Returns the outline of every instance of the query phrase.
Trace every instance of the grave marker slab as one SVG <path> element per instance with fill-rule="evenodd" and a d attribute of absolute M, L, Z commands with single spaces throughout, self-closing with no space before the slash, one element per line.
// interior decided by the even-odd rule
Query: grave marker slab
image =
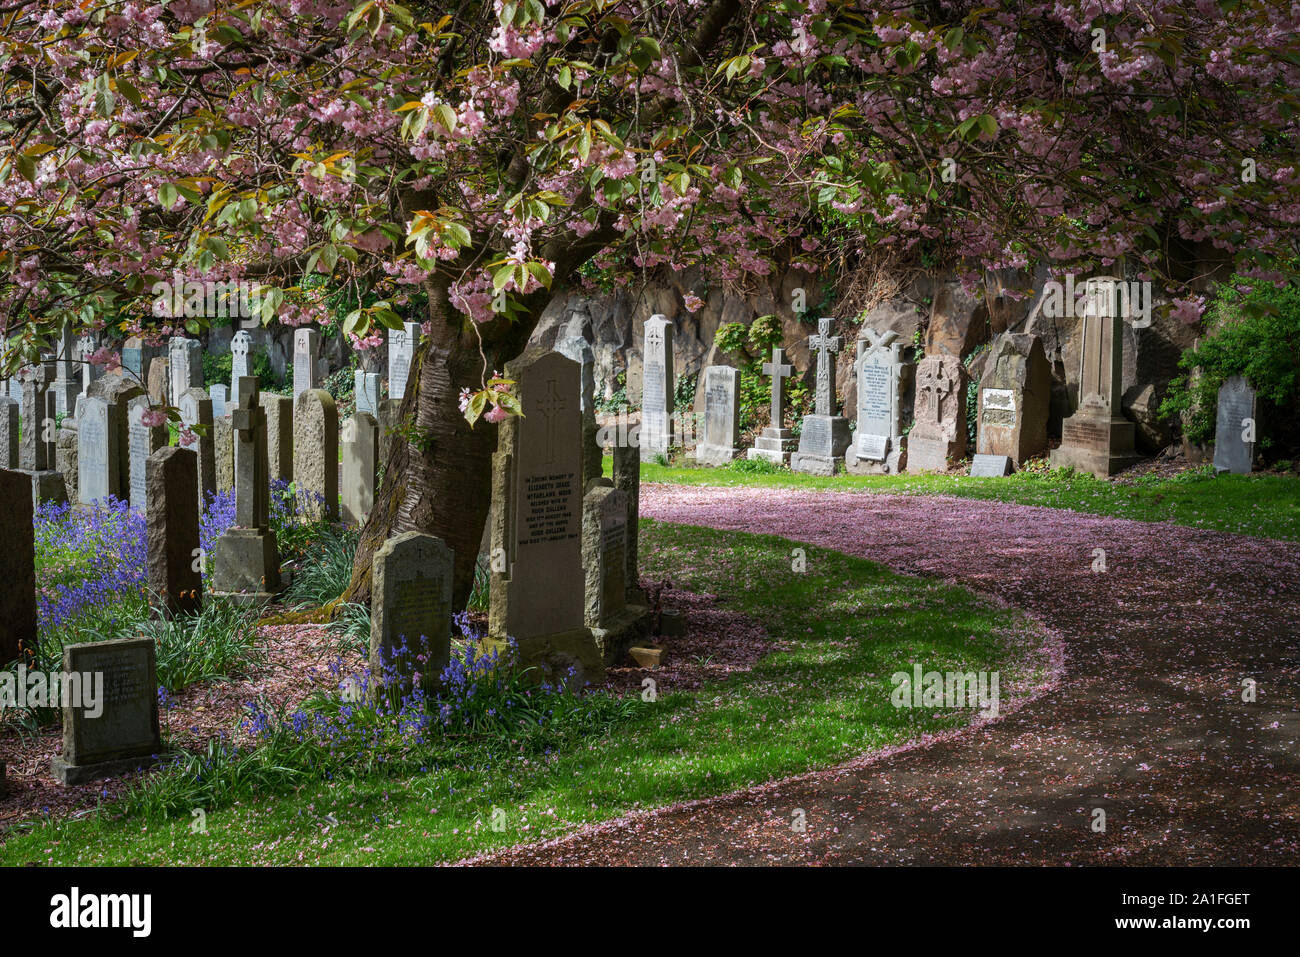
<path fill-rule="evenodd" d="M 309 389 L 298 395 L 294 418 L 294 481 L 300 513 L 314 520 L 337 522 L 339 518 L 338 476 L 339 472 L 339 428 L 337 408 L 329 393 L 320 389 Z"/>
<path fill-rule="evenodd" d="M 214 416 L 221 416 L 226 414 L 229 397 L 228 388 L 223 384 L 213 384 L 209 389 L 208 394 L 212 404 L 212 412 Z"/>
<path fill-rule="evenodd" d="M 121 430 L 118 420 L 121 412 L 116 404 L 97 396 L 88 396 L 83 400 L 81 417 L 78 423 L 77 437 L 78 445 L 78 496 L 83 505 L 111 497 L 119 499 L 124 498 L 121 483 Z"/>
<path fill-rule="evenodd" d="M 597 436 L 597 424 L 595 415 L 594 352 L 586 339 L 580 336 L 560 338 L 555 347 L 556 351 L 579 363 L 581 371 L 581 402 L 583 437 L 583 468 L 584 484 L 602 476 L 602 455 Z"/>
<path fill-rule="evenodd" d="M 294 434 L 293 419 L 294 399 L 274 394 L 261 394 L 260 401 L 265 411 L 269 477 L 272 482 L 291 482 L 293 477 Z"/>
<path fill-rule="evenodd" d="M 150 455 L 169 443 L 169 431 L 166 425 L 146 426 L 141 419 L 152 410 L 150 400 L 143 395 L 130 400 L 127 404 L 129 475 L 129 503 L 132 511 L 144 512 L 148 499 L 146 475 L 146 464 Z"/>
<path fill-rule="evenodd" d="M 809 337 L 809 349 L 817 355 L 815 413 L 805 417 L 802 426 L 798 451 L 791 456 L 790 465 L 793 470 L 811 474 L 834 475 L 851 441 L 847 419 L 837 414 L 834 354 L 843 347 L 843 337 L 831 335 L 835 320 L 823 316 L 818 322 L 819 334 Z"/>
<path fill-rule="evenodd" d="M 20 417 L 20 403 L 6 396 L 0 396 L 0 468 L 17 469 L 20 464 L 19 453 Z"/>
<path fill-rule="evenodd" d="M 257 379 L 244 376 L 237 384 L 238 407 L 230 414 L 230 427 L 234 434 L 234 477 L 236 512 L 235 524 L 216 542 L 213 581 L 213 593 L 258 604 L 264 602 L 280 589 L 281 581 L 276 534 L 269 526 L 269 482 L 267 476 L 266 424 L 265 410 L 261 407 Z"/>
<path fill-rule="evenodd" d="M 992 454 L 976 453 L 973 458 L 970 473 L 970 477 L 1002 477 L 1010 475 L 1014 472 L 1013 460 L 1009 456 Z"/>
<path fill-rule="evenodd" d="M 908 472 L 931 471 L 947 471 L 950 461 L 965 457 L 967 445 L 966 400 L 968 376 L 959 358 L 947 355 L 928 355 L 917 364 L 916 377 L 915 421 L 908 438 L 907 467 Z"/>
<path fill-rule="evenodd" d="M 727 464 L 739 455 L 740 412 L 739 401 L 740 373 L 735 368 L 714 365 L 705 368 L 703 431 L 702 440 L 696 445 L 695 458 L 701 464 L 715 466 Z"/>
<path fill-rule="evenodd" d="M 368 373 L 358 368 L 354 373 L 354 390 L 356 411 L 366 413 L 375 416 L 378 410 L 379 396 L 379 375 L 375 373 Z"/>
<path fill-rule="evenodd" d="M 653 460 L 660 455 L 666 455 L 675 440 L 673 420 L 675 384 L 673 348 L 674 326 L 664 315 L 656 314 L 645 322 L 644 331 L 642 408 L 639 438 L 642 460 Z"/>
<path fill-rule="evenodd" d="M 640 468 L 640 458 L 636 449 L 629 446 L 615 446 L 613 450 L 613 479 L 615 488 L 625 493 L 627 500 L 628 514 L 626 551 L 627 563 L 625 578 L 629 602 L 645 603 L 640 589 L 638 555 Z"/>
<path fill-rule="evenodd" d="M 202 346 L 199 341 L 182 337 L 173 337 L 169 342 L 169 395 L 168 404 L 174 407 L 179 406 L 181 396 L 192 387 L 199 387 L 203 386 L 202 361 Z"/>
<path fill-rule="evenodd" d="M 451 620 L 454 554 L 441 539 L 420 532 L 407 532 L 387 540 L 373 556 L 370 660 L 372 676 L 393 675 L 410 680 L 418 672 L 420 685 L 432 694 L 440 687 L 442 673 L 450 661 L 450 624 Z"/>
<path fill-rule="evenodd" d="M 0 552 L 0 669 L 19 659 L 21 649 L 36 651 L 37 623 L 32 487 L 30 478 L 24 474 L 10 469 L 0 469 Z"/>
<path fill-rule="evenodd" d="M 193 614 L 202 610 L 202 573 L 196 567 L 200 544 L 199 529 L 200 513 L 195 491 L 198 484 L 198 453 L 175 445 L 158 449 L 148 457 L 146 468 L 148 499 L 146 518 L 149 587 L 155 607 L 164 615 Z"/>
<path fill-rule="evenodd" d="M 170 360 L 165 357 L 156 357 L 150 360 L 147 377 L 147 391 L 150 398 L 155 404 L 161 405 L 169 402 L 171 396 L 170 371 Z"/>
<path fill-rule="evenodd" d="M 845 468 L 853 474 L 897 474 L 906 467 L 906 437 L 903 433 L 902 408 L 903 388 L 911 381 L 912 365 L 903 360 L 904 345 L 893 330 L 879 331 L 863 327 L 857 342 L 857 354 L 854 367 L 857 392 L 856 427 L 850 447 L 846 450 Z"/>
<path fill-rule="evenodd" d="M 320 335 L 316 329 L 298 328 L 294 335 L 293 374 L 295 404 L 299 401 L 305 391 L 317 389 L 320 383 L 318 366 Z"/>
<path fill-rule="evenodd" d="M 1218 392 L 1215 444 L 1213 467 L 1215 473 L 1251 474 L 1255 457 L 1256 411 L 1256 391 L 1244 377 L 1235 375 L 1226 380 Z"/>
<path fill-rule="evenodd" d="M 197 458 L 196 477 L 197 500 L 201 513 L 209 495 L 217 492 L 216 439 L 214 428 L 214 407 L 210 396 L 198 388 L 190 388 L 182 398 L 180 406 L 181 422 L 186 429 L 197 425 L 205 428 L 195 431 L 194 443 L 189 447 L 194 450 Z M 230 469 L 233 474 L 233 446 L 232 442 Z"/>
<path fill-rule="evenodd" d="M 404 328 L 400 330 L 389 330 L 388 335 L 388 363 L 389 399 L 400 400 L 404 398 L 411 368 L 421 335 L 421 325 L 417 323 L 404 323 Z"/>
<path fill-rule="evenodd" d="M 1017 467 L 1047 450 L 1047 426 L 1051 395 L 1051 371 L 1041 340 L 1035 335 L 1007 333 L 998 337 L 992 345 L 990 360 L 980 384 L 977 420 L 977 451 L 983 454 L 1009 457 Z"/>
<path fill-rule="evenodd" d="M 345 524 L 363 526 L 374 504 L 378 459 L 378 426 L 375 417 L 365 412 L 358 412 L 344 423 L 342 449 L 342 518 Z"/>

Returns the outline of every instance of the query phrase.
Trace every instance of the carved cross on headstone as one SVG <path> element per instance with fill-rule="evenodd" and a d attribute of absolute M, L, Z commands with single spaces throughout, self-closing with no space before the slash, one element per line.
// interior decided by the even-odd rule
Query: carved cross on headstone
<path fill-rule="evenodd" d="M 843 337 L 830 335 L 834 320 L 824 317 L 819 319 L 819 333 L 808 338 L 810 350 L 817 352 L 816 404 L 815 409 L 817 415 L 829 416 L 833 414 L 834 395 L 833 380 L 833 355 L 843 347 Z"/>
<path fill-rule="evenodd" d="M 887 330 L 878 333 L 874 330 L 864 327 L 858 340 L 859 352 L 858 359 L 871 356 L 878 352 L 885 352 L 892 351 L 892 345 L 898 337 L 897 331 Z"/>
<path fill-rule="evenodd" d="M 783 349 L 774 346 L 772 356 L 772 361 L 762 366 L 762 372 L 772 377 L 771 394 L 771 428 L 778 430 L 782 427 L 784 399 L 784 378 L 789 377 L 793 374 L 793 366 L 783 363 Z"/>
<path fill-rule="evenodd" d="M 945 372 L 942 365 L 933 365 L 922 370 L 918 378 L 918 390 L 928 394 L 928 400 L 934 410 L 934 422 L 941 422 L 941 407 L 942 399 L 952 391 L 954 384 L 952 376 Z"/>
<path fill-rule="evenodd" d="M 547 393 L 538 400 L 537 409 L 546 420 L 547 454 L 544 465 L 554 463 L 556 440 L 555 430 L 557 423 L 556 414 L 568 407 L 566 400 L 556 392 L 556 380 L 552 379 L 547 382 Z"/>

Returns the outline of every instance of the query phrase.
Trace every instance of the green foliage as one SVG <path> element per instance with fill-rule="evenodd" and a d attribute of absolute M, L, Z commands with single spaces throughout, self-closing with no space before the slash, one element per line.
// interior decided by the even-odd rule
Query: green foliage
<path fill-rule="evenodd" d="M 315 529 L 315 535 L 305 543 L 290 586 L 285 595 L 285 601 L 297 607 L 319 607 L 338 598 L 347 587 L 351 580 L 353 561 L 359 538 L 358 532 L 354 529 L 323 525 Z"/>
<path fill-rule="evenodd" d="M 1193 442 L 1206 443 L 1214 438 L 1218 390 L 1231 375 L 1243 375 L 1257 391 L 1258 415 L 1257 435 L 1260 448 L 1294 442 L 1300 395 L 1300 282 L 1294 280 L 1282 288 L 1234 277 L 1233 281 L 1217 286 L 1217 296 L 1206 315 L 1207 336 L 1181 357 L 1180 366 L 1186 374 L 1173 381 L 1159 411 L 1163 418 L 1182 417 L 1186 436 Z"/>
<path fill-rule="evenodd" d="M 335 639 L 340 650 L 366 658 L 369 654 L 371 627 L 371 610 L 368 604 L 348 602 L 338 604 L 337 615 L 326 628 Z"/>
<path fill-rule="evenodd" d="M 781 467 L 767 459 L 756 459 L 738 458 L 731 461 L 726 467 L 729 471 L 751 474 L 774 474 L 782 471 Z"/>
<path fill-rule="evenodd" d="M 632 408 L 627 392 L 627 377 L 626 370 L 620 370 L 615 375 L 614 383 L 616 388 L 607 400 L 597 396 L 595 403 L 597 415 L 614 415 L 625 409 Z"/>
<path fill-rule="evenodd" d="M 484 555 L 480 555 L 476 562 L 473 582 L 470 596 L 467 603 L 467 609 L 471 611 L 485 612 L 489 609 L 490 595 L 490 583 L 491 579 L 490 566 Z"/>
<path fill-rule="evenodd" d="M 742 368 L 755 372 L 770 356 L 773 348 L 781 345 L 783 338 L 783 327 L 780 318 L 772 313 L 756 318 L 748 327 L 738 322 L 721 324 L 716 332 L 714 342 L 719 349 L 742 364 Z"/>
<path fill-rule="evenodd" d="M 205 348 L 201 354 L 204 381 L 208 383 L 232 383 L 233 357 L 229 349 L 217 351 Z M 282 387 L 284 383 L 275 373 L 268 354 L 264 348 L 254 346 L 249 353 L 249 373 L 258 379 L 259 388 L 266 391 L 273 391 Z"/>

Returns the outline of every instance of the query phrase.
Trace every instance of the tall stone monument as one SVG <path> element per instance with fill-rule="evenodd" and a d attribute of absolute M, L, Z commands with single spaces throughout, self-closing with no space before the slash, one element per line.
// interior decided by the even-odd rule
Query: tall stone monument
<path fill-rule="evenodd" d="M 927 355 L 917 364 L 914 424 L 908 438 L 907 467 L 908 472 L 947 471 L 950 462 L 964 457 L 967 449 L 966 399 L 968 376 L 959 358 L 948 355 Z"/>
<path fill-rule="evenodd" d="M 664 315 L 656 314 L 644 323 L 642 414 L 639 435 L 642 460 L 654 460 L 657 456 L 666 455 L 675 440 L 673 419 L 675 384 L 673 350 L 674 327 Z"/>
<path fill-rule="evenodd" d="M 146 478 L 146 465 L 149 458 L 155 451 L 166 446 L 169 440 L 169 431 L 167 425 L 146 426 L 142 420 L 152 407 L 149 399 L 144 396 L 139 396 L 127 402 L 129 477 L 129 504 L 132 511 L 145 512 L 148 496 L 148 490 Z"/>
<path fill-rule="evenodd" d="M 907 466 L 906 437 L 903 433 L 902 400 L 904 388 L 911 383 L 912 365 L 903 359 L 904 345 L 893 330 L 881 332 L 863 327 L 858 338 L 855 365 L 857 399 L 856 428 L 844 461 L 847 471 L 856 474 L 898 474 Z"/>
<path fill-rule="evenodd" d="M 37 619 L 32 489 L 30 479 L 17 471 L 0 469 L 0 553 L 0 670 L 20 658 L 20 650 L 36 651 Z"/>
<path fill-rule="evenodd" d="M 339 521 L 339 423 L 336 403 L 327 391 L 320 389 L 307 389 L 298 395 L 294 418 L 294 481 L 300 514 L 308 519 L 335 522 Z"/>
<path fill-rule="evenodd" d="M 783 428 L 785 385 L 784 380 L 793 375 L 793 367 L 785 362 L 782 348 L 774 347 L 771 362 L 762 365 L 762 373 L 771 376 L 771 399 L 770 424 L 755 440 L 755 444 L 747 453 L 748 460 L 765 460 L 777 465 L 787 464 L 794 444 L 791 430 Z"/>
<path fill-rule="evenodd" d="M 375 495 L 378 460 L 378 425 L 373 415 L 359 411 L 344 423 L 342 447 L 341 509 L 343 523 L 355 526 L 364 524 L 373 506 Z"/>
<path fill-rule="evenodd" d="M 740 411 L 739 399 L 740 377 L 739 370 L 726 366 L 713 365 L 705 368 L 703 431 L 695 450 L 695 457 L 698 464 L 714 466 L 726 465 L 739 455 Z"/>
<path fill-rule="evenodd" d="M 554 350 L 581 364 L 581 399 L 583 438 L 583 467 L 584 485 L 603 475 L 602 454 L 597 437 L 597 426 L 595 414 L 594 352 L 586 339 L 580 336 L 569 336 L 557 341 Z"/>
<path fill-rule="evenodd" d="M 203 386 L 202 361 L 202 346 L 199 341 L 182 337 L 173 337 L 169 342 L 169 360 L 168 364 L 169 382 L 169 395 L 168 404 L 174 407 L 179 407 L 181 396 L 192 387 L 199 387 Z"/>
<path fill-rule="evenodd" d="M 267 601 L 280 587 L 280 570 L 275 532 L 269 528 L 269 494 L 265 431 L 265 410 L 261 408 L 257 380 L 246 376 L 237 383 L 238 406 L 230 415 L 234 441 L 234 466 L 236 515 L 235 524 L 216 542 L 213 587 L 214 594 L 255 602 Z"/>
<path fill-rule="evenodd" d="M 400 330 L 389 330 L 388 335 L 388 361 L 389 399 L 400 400 L 404 398 L 413 360 L 421 335 L 421 324 L 409 322 Z"/>
<path fill-rule="evenodd" d="M 200 512 L 195 490 L 198 483 L 198 455 L 195 451 L 175 446 L 166 446 L 149 455 L 146 466 L 146 483 L 148 494 L 146 519 L 149 587 L 155 610 L 164 616 L 199 613 L 202 603 L 202 583 L 198 560 L 200 545 Z"/>
<path fill-rule="evenodd" d="M 1027 460 L 1047 451 L 1047 427 L 1051 396 L 1051 371 L 1040 337 L 1029 334 L 1004 333 L 994 341 L 978 395 L 977 426 L 977 453 L 981 455 L 1006 456 L 1018 468 Z"/>
<path fill-rule="evenodd" d="M 790 463 L 792 470 L 811 474 L 834 475 L 850 443 L 848 420 L 837 413 L 834 354 L 843 347 L 843 337 L 830 335 L 835 321 L 823 316 L 818 323 L 818 334 L 809 337 L 809 350 L 817 355 L 815 413 L 804 418 L 802 425 L 798 451 L 792 455 Z"/>
<path fill-rule="evenodd" d="M 197 457 L 196 481 L 197 485 L 197 500 L 201 513 L 209 495 L 214 494 L 217 489 L 216 460 L 214 425 L 214 410 L 211 397 L 196 387 L 188 390 L 181 400 L 180 409 L 182 426 L 193 430 L 195 437 L 192 447 Z M 233 472 L 233 442 L 231 467 Z"/>

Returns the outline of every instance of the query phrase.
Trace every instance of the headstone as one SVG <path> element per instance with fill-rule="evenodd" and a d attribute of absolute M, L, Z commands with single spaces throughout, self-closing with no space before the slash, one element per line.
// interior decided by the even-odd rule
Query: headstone
<path fill-rule="evenodd" d="M 202 361 L 202 346 L 199 341 L 181 337 L 173 337 L 169 342 L 169 395 L 168 404 L 174 407 L 179 406 L 181 396 L 192 387 L 199 387 L 203 386 Z"/>
<path fill-rule="evenodd" d="M 182 426 L 190 430 L 195 426 L 204 427 L 194 431 L 195 438 L 190 448 L 196 452 L 196 497 L 201 513 L 206 504 L 209 495 L 217 492 L 216 439 L 214 428 L 214 407 L 210 396 L 197 387 L 189 390 L 181 397 L 180 410 Z M 233 484 L 233 443 L 230 449 L 232 458 L 230 463 L 231 479 Z"/>
<path fill-rule="evenodd" d="M 90 387 L 103 373 L 103 369 L 94 365 L 89 361 L 89 357 L 94 354 L 98 347 L 96 339 L 93 335 L 83 335 L 78 339 L 76 357 L 81 379 L 81 387 L 78 394 L 85 395 Z"/>
<path fill-rule="evenodd" d="M 802 424 L 798 451 L 792 455 L 790 463 L 792 470 L 811 474 L 832 475 L 838 470 L 850 443 L 848 420 L 839 414 L 835 391 L 835 365 L 834 354 L 843 347 L 843 337 L 830 335 L 835 321 L 823 316 L 818 323 L 818 334 L 809 337 L 809 350 L 817 355 L 815 402 L 815 413 L 805 417 Z"/>
<path fill-rule="evenodd" d="M 148 456 L 146 468 L 148 499 L 146 519 L 149 589 L 156 609 L 165 615 L 199 613 L 202 603 L 202 581 L 199 561 L 200 547 L 200 512 L 195 490 L 198 484 L 198 455 L 194 450 L 167 445 Z"/>
<path fill-rule="evenodd" d="M 145 352 L 147 348 L 143 339 L 135 335 L 126 340 L 122 352 L 122 365 L 124 369 L 138 380 L 143 381 L 148 371 L 148 363 L 154 356 L 150 355 L 146 358 Z"/>
<path fill-rule="evenodd" d="M 739 454 L 740 409 L 739 400 L 740 372 L 734 368 L 716 365 L 705 368 L 703 431 L 702 437 L 695 450 L 695 458 L 699 464 L 717 466 L 728 464 Z"/>
<path fill-rule="evenodd" d="M 163 357 L 156 357 L 150 360 L 147 378 L 147 389 L 150 399 L 157 405 L 167 404 L 170 400 L 171 393 L 170 376 L 170 359 Z"/>
<path fill-rule="evenodd" d="M 255 377 L 243 377 L 237 384 L 237 407 L 230 415 L 234 441 L 235 524 L 216 542 L 213 581 L 214 594 L 262 603 L 281 588 L 280 569 L 275 531 L 269 528 L 269 482 L 267 477 L 266 422 Z"/>
<path fill-rule="evenodd" d="M 595 629 L 609 629 L 618 625 L 627 608 L 627 581 L 628 499 L 627 494 L 613 487 L 599 486 L 590 489 L 584 498 L 583 545 L 583 564 L 586 572 L 584 617 L 586 624 Z"/>
<path fill-rule="evenodd" d="M 785 379 L 793 375 L 793 367 L 785 363 L 783 350 L 778 347 L 773 347 L 772 361 L 762 365 L 762 372 L 771 377 L 771 394 L 770 425 L 756 438 L 754 447 L 748 450 L 747 458 L 751 460 L 765 460 L 777 465 L 788 464 L 793 446 L 792 431 L 783 427 Z"/>
<path fill-rule="evenodd" d="M 55 400 L 55 411 L 57 415 L 72 415 L 77 395 L 81 393 L 81 384 L 75 354 L 76 347 L 71 323 L 66 323 L 63 327 L 57 347 L 55 358 L 56 375 L 51 387 Z"/>
<path fill-rule="evenodd" d="M 310 520 L 339 521 L 338 477 L 339 473 L 339 431 L 338 414 L 333 398 L 323 389 L 309 389 L 298 395 L 294 418 L 294 478 L 299 514 Z"/>
<path fill-rule="evenodd" d="M 1213 469 L 1215 473 L 1251 474 L 1255 455 L 1256 427 L 1256 391 L 1244 377 L 1235 375 L 1225 381 L 1218 391 Z"/>
<path fill-rule="evenodd" d="M 503 560 L 493 562 L 488 633 L 495 639 L 515 638 L 524 662 L 539 664 L 560 679 L 572 668 L 579 684 L 603 675 L 603 662 L 590 630 L 584 626 L 584 572 L 582 566 L 582 426 L 580 365 L 560 354 L 532 346 L 506 366 L 505 376 L 515 382 L 524 415 L 507 417 L 500 425 L 498 450 L 493 459 L 493 527 L 492 554 Z"/>
<path fill-rule="evenodd" d="M 1016 467 L 1047 450 L 1047 426 L 1051 397 L 1051 371 L 1041 340 L 1036 335 L 1004 333 L 994 341 L 979 391 L 977 422 L 977 452 L 986 455 L 1009 457 Z"/>
<path fill-rule="evenodd" d="M 120 411 L 117 405 L 97 396 L 88 396 L 83 402 L 82 415 L 78 422 L 77 436 L 78 446 L 78 493 L 80 502 L 87 504 L 109 497 L 123 499 L 123 489 L 121 485 L 121 429 L 118 422 Z"/>
<path fill-rule="evenodd" d="M 906 467 L 906 439 L 904 435 L 901 404 L 904 386 L 911 380 L 912 365 L 903 360 L 904 345 L 893 330 L 881 332 L 864 327 L 858 339 L 855 366 L 857 398 L 856 428 L 845 458 L 846 470 L 856 474 L 897 474 Z"/>
<path fill-rule="evenodd" d="M 308 328 L 298 328 L 294 334 L 293 377 L 295 403 L 299 401 L 305 391 L 317 389 L 320 383 L 318 364 L 320 335 L 317 330 Z"/>
<path fill-rule="evenodd" d="M 645 322 L 644 330 L 642 407 L 639 437 L 642 460 L 653 460 L 662 454 L 666 456 L 675 439 L 673 425 L 675 382 L 673 356 L 674 326 L 664 315 L 656 314 Z"/>
<path fill-rule="evenodd" d="M 404 398 L 411 368 L 421 335 L 421 324 L 407 322 L 401 330 L 390 330 L 388 334 L 388 361 L 389 399 L 400 400 Z"/>
<path fill-rule="evenodd" d="M 368 517 L 374 502 L 378 460 L 378 425 L 373 415 L 359 411 L 344 423 L 342 449 L 342 516 L 344 524 L 363 525 Z"/>
<path fill-rule="evenodd" d="M 0 560 L 0 670 L 19 659 L 21 650 L 36 651 L 37 623 L 32 488 L 30 477 L 16 471 L 0 469 Z"/>
<path fill-rule="evenodd" d="M 1049 454 L 1052 467 L 1069 467 L 1105 478 L 1137 462 L 1140 458 L 1135 451 L 1135 425 L 1123 417 L 1121 406 L 1122 386 L 1123 320 L 1111 296 L 1093 296 L 1079 324 L 1082 339 L 1078 405 L 1074 413 L 1062 423 L 1062 444 Z"/>
<path fill-rule="evenodd" d="M 213 446 L 216 488 L 218 495 L 230 491 L 234 488 L 234 438 L 231 415 L 213 419 Z"/>
<path fill-rule="evenodd" d="M 20 466 L 19 449 L 20 421 L 20 403 L 5 395 L 0 397 L 0 468 L 16 469 Z"/>
<path fill-rule="evenodd" d="M 152 410 L 148 397 L 141 396 L 130 400 L 127 405 L 128 426 L 129 488 L 129 503 L 133 511 L 144 512 L 148 498 L 146 478 L 146 463 L 150 455 L 168 444 L 169 431 L 166 425 L 146 426 L 141 419 Z"/>
<path fill-rule="evenodd" d="M 965 457 L 967 445 L 966 399 L 968 376 L 959 358 L 947 355 L 927 355 L 917 364 L 916 377 L 915 420 L 908 438 L 907 467 L 908 472 L 933 471 L 947 471 L 950 461 Z"/>
<path fill-rule="evenodd" d="M 354 390 L 356 411 L 366 413 L 375 416 L 378 410 L 379 396 L 379 375 L 375 373 L 368 373 L 358 368 L 354 374 Z"/>
<path fill-rule="evenodd" d="M 52 469 L 54 464 L 55 424 L 49 408 L 48 389 L 55 376 L 54 363 L 44 362 L 37 365 L 26 367 L 20 375 L 23 393 L 22 402 L 22 431 L 20 443 L 20 467 L 28 471 L 42 471 Z"/>
<path fill-rule="evenodd" d="M 615 446 L 613 450 L 613 480 L 615 488 L 625 493 L 627 500 L 628 513 L 626 554 L 627 562 L 625 578 L 629 602 L 644 603 L 640 587 L 638 555 L 640 468 L 640 459 L 637 449 L 627 446 Z"/>
<path fill-rule="evenodd" d="M 208 394 L 212 404 L 213 416 L 221 416 L 226 414 L 229 395 L 227 386 L 223 384 L 214 384 L 209 387 Z"/>
<path fill-rule="evenodd" d="M 260 400 L 265 410 L 269 476 L 271 481 L 291 482 L 293 478 L 294 433 L 293 418 L 294 398 L 271 394 L 262 394 Z"/>
<path fill-rule="evenodd" d="M 372 675 L 411 680 L 419 674 L 418 684 L 431 694 L 440 687 L 442 673 L 450 661 L 450 624 L 452 611 L 453 553 L 442 540 L 413 530 L 388 539 L 373 556 L 372 581 L 370 661 Z"/>
<path fill-rule="evenodd" d="M 581 335 L 561 338 L 554 347 L 556 351 L 579 363 L 581 370 L 581 401 L 583 436 L 583 468 L 584 484 L 601 477 L 603 471 L 601 450 L 598 440 L 595 412 L 594 353 L 589 343 Z"/>
<path fill-rule="evenodd" d="M 62 785 L 71 786 L 152 766 L 161 756 L 161 743 L 154 638 L 139 638 L 64 645 L 63 673 L 102 675 L 101 713 L 93 717 L 81 702 L 71 702 L 63 708 L 63 753 L 50 761 L 53 774 Z"/>
<path fill-rule="evenodd" d="M 67 499 L 72 502 L 79 502 L 78 420 L 76 416 L 67 416 L 56 436 L 55 467 L 62 477 Z M 77 409 L 79 413 L 84 406 L 85 396 L 78 396 Z"/>
<path fill-rule="evenodd" d="M 970 477 L 1002 477 L 1012 474 L 1014 470 L 1013 460 L 1007 455 L 977 453 L 973 456 Z"/>
<path fill-rule="evenodd" d="M 232 366 L 232 379 L 228 396 L 233 395 L 235 386 L 240 378 L 250 376 L 250 353 L 252 345 L 252 338 L 249 332 L 242 329 L 234 333 L 231 342 Z"/>

